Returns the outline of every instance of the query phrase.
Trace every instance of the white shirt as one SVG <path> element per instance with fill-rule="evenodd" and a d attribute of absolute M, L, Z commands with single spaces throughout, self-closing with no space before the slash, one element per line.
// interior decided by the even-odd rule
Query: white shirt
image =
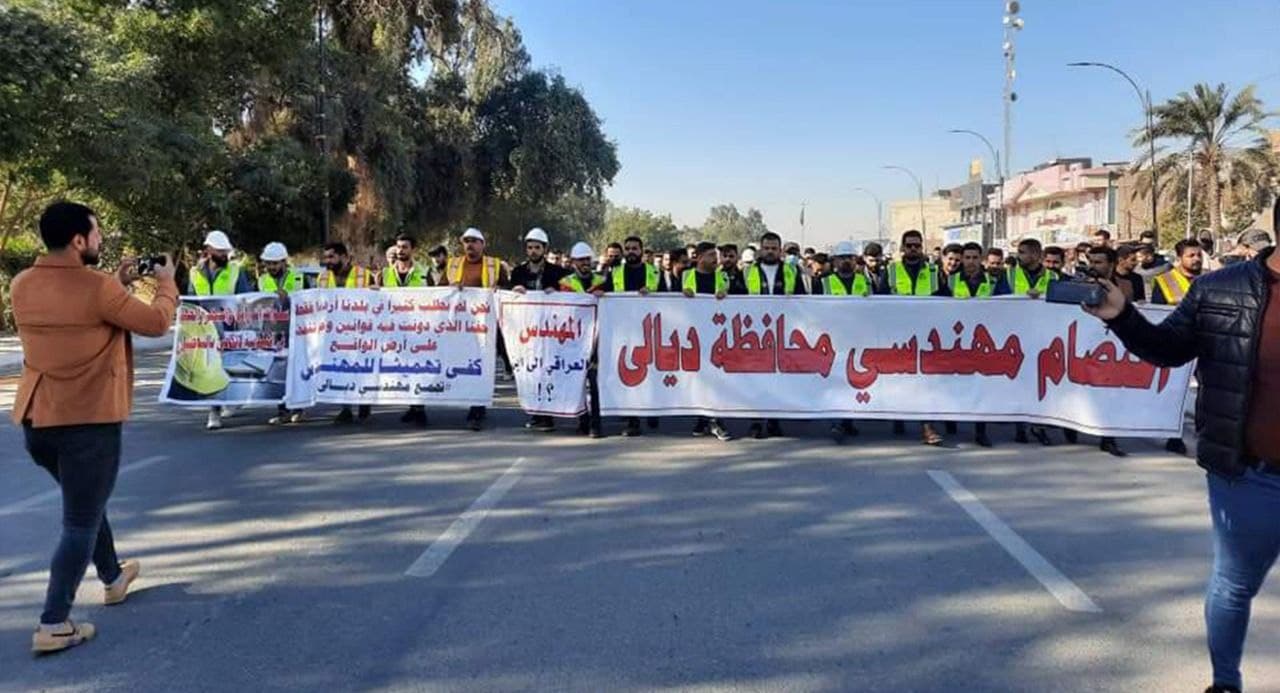
<path fill-rule="evenodd" d="M 767 294 L 773 294 L 775 285 L 775 280 L 780 267 L 779 264 L 770 265 L 762 263 L 760 265 L 766 280 L 766 286 L 762 287 L 762 293 Z"/>

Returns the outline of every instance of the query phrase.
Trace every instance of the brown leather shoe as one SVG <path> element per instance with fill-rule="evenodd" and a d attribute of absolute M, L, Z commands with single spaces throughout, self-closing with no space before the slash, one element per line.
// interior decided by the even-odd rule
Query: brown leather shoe
<path fill-rule="evenodd" d="M 69 620 L 61 624 L 38 626 L 32 638 L 32 653 L 42 654 L 62 651 L 82 644 L 93 638 L 96 633 L 95 627 L 89 623 L 77 623 Z"/>
<path fill-rule="evenodd" d="M 116 580 L 110 585 L 105 586 L 104 593 L 104 604 L 109 606 L 123 603 L 127 598 L 130 585 L 140 575 L 140 563 L 136 560 L 124 560 L 120 565 L 121 573 Z"/>

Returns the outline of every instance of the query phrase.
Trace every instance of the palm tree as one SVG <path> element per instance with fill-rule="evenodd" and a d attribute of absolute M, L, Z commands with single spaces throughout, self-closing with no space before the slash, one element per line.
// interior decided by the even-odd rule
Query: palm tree
<path fill-rule="evenodd" d="M 1192 93 L 1183 92 L 1163 104 L 1151 106 L 1154 122 L 1151 134 L 1158 143 L 1162 140 L 1175 142 L 1163 157 L 1158 149 L 1154 163 L 1146 156 L 1135 165 L 1135 169 L 1153 165 L 1160 181 L 1156 194 L 1176 194 L 1187 189 L 1187 175 L 1194 171 L 1193 185 L 1204 190 L 1210 226 L 1216 238 L 1222 230 L 1224 200 L 1248 201 L 1261 207 L 1269 203 L 1280 177 L 1280 163 L 1267 138 L 1263 123 L 1273 115 L 1264 109 L 1251 84 L 1231 97 L 1224 83 L 1213 87 L 1203 83 L 1195 85 Z M 1149 141 L 1145 127 L 1135 135 L 1134 146 L 1146 151 Z M 1149 194 L 1150 177 L 1139 177 L 1138 193 Z"/>

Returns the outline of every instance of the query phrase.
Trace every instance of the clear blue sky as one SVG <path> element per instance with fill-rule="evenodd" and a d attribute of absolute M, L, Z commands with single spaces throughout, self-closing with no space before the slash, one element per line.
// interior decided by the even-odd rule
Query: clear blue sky
<path fill-rule="evenodd" d="M 970 158 L 983 155 L 989 176 L 995 173 L 985 146 L 976 139 L 945 132 L 952 127 L 982 131 L 999 148 L 1002 129 L 1002 0 L 831 1 L 695 0 L 495 0 L 499 11 L 515 19 L 536 66 L 556 69 L 586 94 L 618 148 L 622 169 L 608 195 L 614 202 L 671 213 L 678 223 L 700 224 L 713 203 L 760 207 L 772 229 L 796 238 L 800 203 L 805 200 L 809 242 L 868 236 L 875 226 L 874 202 L 849 188 L 865 185 L 885 199 L 915 197 L 914 185 L 904 173 L 881 170 L 881 164 L 899 164 L 917 171 L 928 189 L 963 183 Z M 1233 90 L 1253 81 L 1269 110 L 1280 110 L 1280 0 L 1023 0 L 1025 28 L 1019 36 L 1011 168 L 1016 172 L 1057 156 L 1092 156 L 1096 161 L 1132 159 L 1127 133 L 1142 122 L 1142 110 L 1132 89 L 1121 77 L 1103 70 L 1064 67 L 1071 60 L 1105 61 L 1125 69 L 1160 102 L 1200 81 L 1227 83 Z"/>

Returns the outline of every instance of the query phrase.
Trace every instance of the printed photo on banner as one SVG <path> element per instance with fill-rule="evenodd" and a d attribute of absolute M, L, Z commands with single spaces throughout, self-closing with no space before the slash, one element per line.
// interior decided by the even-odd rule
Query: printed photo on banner
<path fill-rule="evenodd" d="M 289 313 L 273 294 L 241 294 L 236 296 L 183 297 L 178 308 L 174 343 L 160 402 L 186 406 L 277 404 L 285 397 L 288 366 Z"/>
<path fill-rule="evenodd" d="M 290 407 L 307 407 L 316 403 L 475 406 L 488 406 L 493 399 L 496 332 L 493 291 L 440 287 L 385 290 L 349 289 L 318 289 L 301 291 L 293 295 L 289 369 L 286 399 Z"/>
<path fill-rule="evenodd" d="M 879 297 L 874 301 L 853 301 L 836 297 L 686 297 L 607 295 L 599 304 L 599 352 L 602 414 L 624 416 L 689 415 L 732 417 L 817 418 L 1021 422 L 1061 426 L 1096 435 L 1150 437 L 1179 435 L 1192 366 L 1160 369 L 1127 352 L 1099 321 L 1081 314 L 1078 307 L 1016 298 L 961 302 L 902 297 Z M 1144 307 L 1143 312 L 1158 322 L 1168 309 Z"/>
<path fill-rule="evenodd" d="M 586 379 L 595 340 L 597 298 L 589 294 L 563 292 L 522 294 L 504 291 L 498 295 L 503 338 L 514 374 L 521 408 L 529 414 L 568 417 L 577 416 L 586 411 Z"/>

